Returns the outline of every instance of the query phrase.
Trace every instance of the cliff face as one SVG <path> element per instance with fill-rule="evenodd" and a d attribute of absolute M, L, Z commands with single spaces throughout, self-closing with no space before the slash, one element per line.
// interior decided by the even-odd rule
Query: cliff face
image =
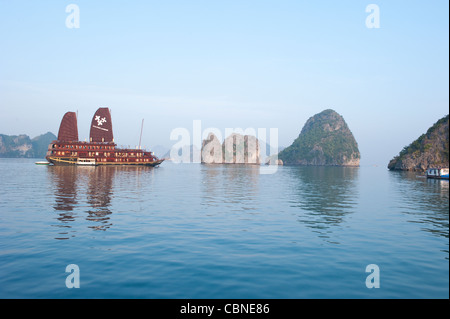
<path fill-rule="evenodd" d="M 0 137 L 0 157 L 33 157 L 32 146 L 30 138 L 26 135 L 10 136 L 1 134 Z"/>
<path fill-rule="evenodd" d="M 223 157 L 222 146 L 220 142 L 216 136 L 212 133 L 209 133 L 209 134 L 206 140 L 203 140 L 202 144 L 201 157 L 201 162 L 207 164 L 218 164 L 223 163 Z"/>
<path fill-rule="evenodd" d="M 12 136 L 0 134 L 0 157 L 17 158 L 44 158 L 48 147 L 51 141 L 56 140 L 56 136 L 49 132 L 48 133 L 38 136 L 32 139 L 29 138 L 29 136 L 25 135 Z"/>
<path fill-rule="evenodd" d="M 329 166 L 359 166 L 360 160 L 360 154 L 357 143 L 353 135 L 342 116 L 337 113 L 333 110 L 328 109 L 310 118 L 306 123 L 297 139 L 288 147 L 278 154 L 284 165 L 306 165 Z"/>
<path fill-rule="evenodd" d="M 207 164 L 220 164 L 224 163 L 231 164 L 260 164 L 260 149 L 258 139 L 254 136 L 235 134 L 229 135 L 221 145 L 220 142 L 214 134 L 210 133 L 207 138 L 202 144 L 201 158 L 202 158 L 201 162 Z"/>
<path fill-rule="evenodd" d="M 423 171 L 432 167 L 449 167 L 449 114 L 436 122 L 433 126 L 429 128 L 427 132 L 419 137 L 419 138 L 409 145 L 403 148 L 401 152 L 389 162 L 388 169 L 393 170 L 400 170 Z"/>

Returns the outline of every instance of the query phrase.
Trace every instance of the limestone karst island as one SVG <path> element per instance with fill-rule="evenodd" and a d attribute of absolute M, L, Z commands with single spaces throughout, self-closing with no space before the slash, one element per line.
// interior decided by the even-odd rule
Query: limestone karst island
<path fill-rule="evenodd" d="M 359 166 L 360 162 L 360 154 L 357 143 L 352 133 L 346 123 L 343 117 L 333 110 L 327 109 L 309 119 L 304 126 L 299 136 L 291 145 L 280 152 L 278 156 L 284 165 L 295 165 L 340 166 Z"/>
<path fill-rule="evenodd" d="M 204 164 L 251 164 L 260 165 L 260 148 L 258 139 L 256 137 L 249 135 L 242 136 L 244 135 L 234 133 L 227 137 L 222 144 L 214 134 L 210 133 L 207 138 L 202 142 L 201 161 Z"/>
<path fill-rule="evenodd" d="M 388 167 L 389 170 L 420 171 L 425 171 L 430 168 L 449 168 L 449 114 L 439 120 L 417 139 L 409 145 L 404 147 L 402 151 L 389 162 Z"/>
<path fill-rule="evenodd" d="M 337 113 L 334 110 L 328 109 L 320 113 L 315 115 L 308 120 L 304 126 L 298 138 L 288 147 L 278 154 L 278 158 L 275 156 L 271 156 L 266 159 L 266 164 L 287 165 L 333 166 L 359 166 L 360 160 L 360 154 L 357 143 L 353 135 L 342 116 Z M 207 137 L 202 144 L 202 163 L 207 164 L 260 164 L 261 155 L 259 142 L 256 137 L 247 135 L 233 134 L 227 137 L 222 144 L 215 135 L 211 133 Z"/>
<path fill-rule="evenodd" d="M 50 132 L 46 133 L 38 136 L 31 139 L 29 136 L 24 134 L 20 135 L 8 135 L 0 134 L 0 158 L 44 158 L 47 152 L 48 146 L 51 141 L 56 139 L 56 136 Z"/>

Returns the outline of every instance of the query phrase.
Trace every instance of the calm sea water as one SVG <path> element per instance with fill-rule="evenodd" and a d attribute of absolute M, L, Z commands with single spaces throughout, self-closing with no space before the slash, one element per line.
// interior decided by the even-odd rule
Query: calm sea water
<path fill-rule="evenodd" d="M 388 172 L 384 167 L 339 168 L 333 167 L 280 167 L 273 175 L 261 175 L 257 166 L 217 166 L 164 163 L 158 168 L 94 167 L 67 167 L 37 166 L 29 159 L 0 159 L 0 298 L 326 298 L 449 298 L 449 182 L 428 180 L 413 173 Z M 66 288 L 66 266 L 70 264 L 78 265 L 80 272 L 80 288 Z M 378 265 L 380 287 L 369 289 L 366 285 L 366 265 Z"/>

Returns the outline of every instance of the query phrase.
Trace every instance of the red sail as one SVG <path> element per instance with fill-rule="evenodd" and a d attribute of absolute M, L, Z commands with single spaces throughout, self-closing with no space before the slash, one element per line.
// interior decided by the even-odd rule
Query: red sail
<path fill-rule="evenodd" d="M 90 134 L 90 140 L 93 142 L 113 142 L 113 137 L 112 124 L 110 112 L 108 108 L 99 108 L 94 115 L 91 123 Z"/>
<path fill-rule="evenodd" d="M 78 141 L 77 117 L 75 112 L 67 112 L 63 117 L 62 121 L 61 122 L 58 134 L 58 140 L 61 141 L 69 142 L 74 141 Z"/>

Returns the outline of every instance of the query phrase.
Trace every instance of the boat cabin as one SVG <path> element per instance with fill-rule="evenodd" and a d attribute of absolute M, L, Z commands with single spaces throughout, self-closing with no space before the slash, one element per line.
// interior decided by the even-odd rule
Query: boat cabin
<path fill-rule="evenodd" d="M 449 168 L 429 168 L 426 173 L 427 177 L 430 178 L 445 179 L 449 179 Z"/>

